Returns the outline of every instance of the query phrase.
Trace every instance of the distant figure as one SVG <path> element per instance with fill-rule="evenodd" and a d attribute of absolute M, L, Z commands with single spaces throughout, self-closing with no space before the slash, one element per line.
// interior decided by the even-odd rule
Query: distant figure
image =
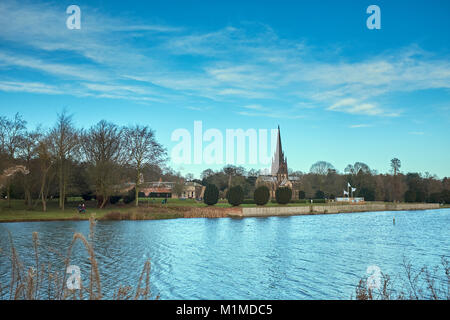
<path fill-rule="evenodd" d="M 84 214 L 82 213 L 86 213 L 86 208 L 84 202 L 83 204 L 79 204 L 77 208 L 79 213 Z"/>
<path fill-rule="evenodd" d="M 393 217 L 393 225 L 395 225 L 395 217 Z"/>

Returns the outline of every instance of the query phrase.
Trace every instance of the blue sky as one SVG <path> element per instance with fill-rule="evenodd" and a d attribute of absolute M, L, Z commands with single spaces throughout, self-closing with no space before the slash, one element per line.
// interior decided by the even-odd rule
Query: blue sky
<path fill-rule="evenodd" d="M 0 112 L 8 117 L 19 111 L 32 127 L 36 125 L 51 126 L 64 107 L 71 113 L 77 126 L 88 127 L 103 118 L 121 125 L 138 123 L 150 125 L 169 152 L 178 143 L 171 141 L 171 133 L 178 128 L 185 128 L 192 132 L 194 120 L 202 120 L 204 129 L 217 128 L 225 134 L 226 129 L 269 129 L 281 126 L 283 143 L 289 167 L 295 170 L 307 171 L 316 160 L 327 160 L 342 172 L 347 164 L 362 161 L 380 172 L 389 172 L 389 160 L 396 157 L 402 160 L 402 171 L 429 172 L 441 177 L 450 176 L 450 50 L 450 1 L 134 1 L 21 1 L 1 0 L 0 5 Z M 81 30 L 66 29 L 66 7 L 76 3 L 81 9 Z M 368 30 L 366 8 L 373 3 L 381 8 L 381 30 Z M 172 165 L 175 170 L 197 175 L 208 166 L 216 169 L 224 165 Z M 246 167 L 264 168 L 263 164 Z"/>

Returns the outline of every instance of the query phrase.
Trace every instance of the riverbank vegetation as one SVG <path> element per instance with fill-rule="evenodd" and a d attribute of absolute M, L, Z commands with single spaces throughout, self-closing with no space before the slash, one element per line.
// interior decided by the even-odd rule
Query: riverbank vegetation
<path fill-rule="evenodd" d="M 405 259 L 403 262 L 403 272 L 394 278 L 387 274 L 382 273 L 361 278 L 355 289 L 355 298 L 358 300 L 450 300 L 450 265 L 447 257 L 441 257 L 441 264 L 431 268 L 426 266 L 419 268 L 413 265 Z"/>

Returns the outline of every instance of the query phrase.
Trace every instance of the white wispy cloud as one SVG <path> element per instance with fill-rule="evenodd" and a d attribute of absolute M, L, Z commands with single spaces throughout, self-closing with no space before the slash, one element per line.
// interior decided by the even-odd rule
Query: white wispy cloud
<path fill-rule="evenodd" d="M 353 124 L 355 125 L 350 125 L 349 128 L 361 128 L 372 127 L 372 125 L 370 124 Z"/>
<path fill-rule="evenodd" d="M 400 114 L 396 113 L 387 112 L 374 104 L 361 102 L 356 99 L 352 98 L 347 98 L 338 101 L 329 107 L 328 106 L 327 110 L 347 113 L 351 114 L 355 114 L 373 116 L 397 116 Z"/>
<path fill-rule="evenodd" d="M 28 82 L 6 81 L 0 81 L 0 90 L 8 92 L 25 92 L 32 93 L 55 94 L 62 94 L 64 93 L 54 86 L 42 83 L 36 82 Z"/>

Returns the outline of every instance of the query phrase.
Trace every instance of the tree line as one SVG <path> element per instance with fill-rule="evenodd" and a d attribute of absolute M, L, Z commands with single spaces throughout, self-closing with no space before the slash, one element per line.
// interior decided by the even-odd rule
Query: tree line
<path fill-rule="evenodd" d="M 147 126 L 136 125 L 122 126 L 103 120 L 88 128 L 79 129 L 75 127 L 71 116 L 64 111 L 57 116 L 56 123 L 50 129 L 44 129 L 40 126 L 32 130 L 27 130 L 27 123 L 19 113 L 12 118 L 0 116 L 0 172 L 3 172 L 1 182 L 2 196 L 7 198 L 9 207 L 11 198 L 22 198 L 28 207 L 33 207 L 40 203 L 44 212 L 49 198 L 57 198 L 61 209 L 65 208 L 67 197 L 90 193 L 95 195 L 100 208 L 104 207 L 111 196 L 118 192 L 117 187 L 129 181 L 135 182 L 136 206 L 138 202 L 139 187 L 143 181 L 143 177 L 156 180 L 161 177 L 173 181 L 181 177 L 167 167 L 167 151 L 156 139 L 154 130 Z"/>
<path fill-rule="evenodd" d="M 379 173 L 362 162 L 357 162 L 347 165 L 341 174 L 331 163 L 324 161 L 318 161 L 311 166 L 309 172 L 296 171 L 289 169 L 289 177 L 295 176 L 299 178 L 295 187 L 300 190 L 299 199 L 332 199 L 343 196 L 343 192 L 347 190 L 348 183 L 357 190 L 352 195 L 358 197 L 364 197 L 366 201 L 411 202 L 441 202 L 450 203 L 450 179 L 446 177 L 442 179 L 427 172 L 423 174 L 415 172 L 401 173 L 401 160 L 394 158 L 390 161 L 391 173 Z M 255 169 L 246 170 L 242 167 L 228 165 L 220 170 L 207 169 L 202 172 L 200 181 L 203 185 L 214 184 L 218 187 L 221 198 L 225 198 L 226 192 L 229 188 L 238 185 L 242 187 L 246 199 L 251 199 L 255 190 L 258 186 L 256 181 L 260 171 Z"/>
<path fill-rule="evenodd" d="M 154 130 L 147 126 L 136 125 L 122 126 L 103 120 L 88 128 L 76 128 L 71 116 L 64 111 L 58 115 L 55 123 L 51 128 L 45 129 L 40 126 L 31 130 L 27 128 L 27 123 L 19 113 L 10 119 L 0 115 L 0 185 L 2 197 L 6 197 L 9 205 L 12 198 L 23 199 L 29 208 L 41 205 L 45 212 L 49 198 L 57 198 L 60 209 L 64 209 L 68 197 L 89 194 L 95 196 L 99 207 L 103 208 L 111 197 L 119 192 L 118 187 L 128 182 L 134 182 L 134 202 L 138 206 L 139 190 L 143 182 L 160 180 L 175 182 L 173 193 L 182 194 L 185 181 L 195 181 L 205 186 L 212 184 L 217 186 L 220 198 L 225 198 L 227 190 L 234 186 L 240 185 L 246 199 L 251 199 L 257 186 L 257 179 L 260 174 L 260 170 L 228 165 L 219 170 L 206 169 L 201 174 L 200 179 L 194 179 L 193 174 L 182 175 L 167 166 L 167 151 L 156 139 Z M 299 177 L 296 187 L 300 190 L 299 198 L 332 199 L 342 195 L 348 183 L 357 189 L 353 196 L 362 196 L 368 201 L 444 202 L 450 203 L 450 179 L 446 177 L 442 179 L 428 173 L 401 173 L 401 160 L 394 158 L 391 162 L 391 172 L 384 174 L 370 168 L 367 164 L 360 162 L 350 164 L 340 173 L 330 162 L 320 161 L 313 164 L 308 172 L 289 170 L 289 176 Z"/>

